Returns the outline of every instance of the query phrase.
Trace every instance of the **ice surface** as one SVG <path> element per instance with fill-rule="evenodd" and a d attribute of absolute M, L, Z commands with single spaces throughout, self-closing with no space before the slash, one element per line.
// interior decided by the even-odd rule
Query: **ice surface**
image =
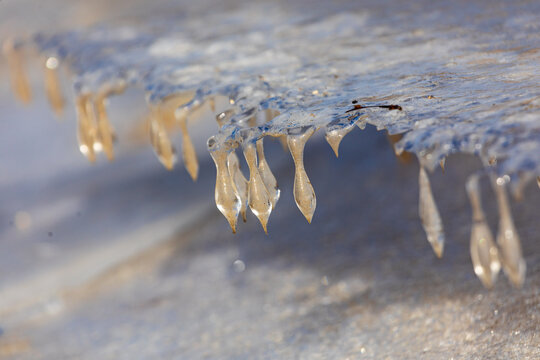
<path fill-rule="evenodd" d="M 514 175 L 520 172 L 540 174 L 540 70 L 538 63 L 540 48 L 540 3 L 526 1 L 495 4 L 488 2 L 452 2 L 438 8 L 426 1 L 414 4 L 382 3 L 357 4 L 353 2 L 335 5 L 320 0 L 291 4 L 223 3 L 214 10 L 205 3 L 185 5 L 189 10 L 158 18 L 149 15 L 135 23 L 110 21 L 91 28 L 52 35 L 40 33 L 33 41 L 41 53 L 58 58 L 73 74 L 74 89 L 77 94 L 98 93 L 111 82 L 122 82 L 145 89 L 150 107 L 173 94 L 195 91 L 195 97 L 184 106 L 190 110 L 217 95 L 229 96 L 234 114 L 219 131 L 214 148 L 229 148 L 267 135 L 276 136 L 307 126 L 337 129 L 360 119 L 392 134 L 405 133 L 404 138 L 395 146 L 398 152 L 405 150 L 417 154 L 430 169 L 451 153 L 465 152 L 479 155 L 486 164 L 495 164 L 497 172 Z M 402 106 L 403 112 L 366 107 L 351 112 L 353 99 L 363 106 L 396 104 Z M 266 109 L 278 110 L 280 114 L 266 123 L 266 117 L 258 117 L 257 125 L 247 121 Z"/>

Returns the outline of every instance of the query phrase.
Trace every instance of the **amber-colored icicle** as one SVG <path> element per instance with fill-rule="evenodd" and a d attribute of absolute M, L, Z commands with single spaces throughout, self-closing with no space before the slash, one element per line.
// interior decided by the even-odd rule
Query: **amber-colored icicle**
<path fill-rule="evenodd" d="M 94 113 L 90 112 L 92 103 L 90 102 L 89 95 L 79 95 L 76 99 L 76 107 L 78 127 L 77 130 L 77 137 L 80 151 L 91 163 L 95 162 L 95 151 L 96 147 L 95 144 L 97 135 L 95 126 Z"/>
<path fill-rule="evenodd" d="M 155 107 L 151 110 L 149 121 L 149 129 L 150 141 L 159 160 L 168 170 L 172 170 L 176 161 L 176 154 L 169 137 L 166 128 L 163 123 L 161 112 L 159 108 Z"/>
<path fill-rule="evenodd" d="M 267 222 L 272 210 L 272 201 L 258 168 L 257 161 L 257 156 L 255 144 L 251 142 L 244 144 L 244 155 L 249 168 L 250 176 L 248 188 L 248 203 L 250 208 L 253 213 L 259 220 L 266 234 L 267 232 Z"/>
<path fill-rule="evenodd" d="M 304 167 L 303 157 L 305 144 L 315 131 L 314 127 L 300 134 L 288 135 L 287 139 L 289 148 L 295 165 L 294 194 L 296 204 L 309 223 L 311 222 L 316 206 L 316 196 L 312 185 L 308 177 Z"/>
<path fill-rule="evenodd" d="M 58 75 L 59 60 L 55 57 L 49 57 L 45 60 L 44 67 L 44 82 L 46 95 L 50 105 L 53 110 L 58 116 L 62 115 L 64 107 L 64 98 L 62 94 L 61 87 Z"/>
<path fill-rule="evenodd" d="M 247 220 L 246 213 L 248 205 L 248 180 L 244 176 L 240 168 L 240 164 L 236 152 L 232 151 L 228 156 L 228 167 L 229 173 L 233 183 L 234 188 L 238 198 L 240 199 L 241 203 L 240 213 L 244 222 L 248 221 Z"/>
<path fill-rule="evenodd" d="M 520 239 L 514 225 L 506 191 L 506 177 L 500 177 L 498 178 L 492 177 L 492 183 L 496 194 L 499 213 L 499 225 L 497 237 L 497 243 L 500 249 L 500 256 L 503 269 L 506 275 L 514 286 L 521 287 L 525 279 L 526 268 L 526 264 L 523 258 Z"/>
<path fill-rule="evenodd" d="M 182 153 L 183 157 L 184 165 L 186 169 L 194 181 L 196 181 L 198 176 L 199 166 L 194 146 L 188 132 L 187 125 L 187 117 L 185 116 L 177 119 L 182 135 Z"/>
<path fill-rule="evenodd" d="M 257 153 L 258 157 L 258 166 L 259 172 L 270 196 L 272 204 L 272 208 L 274 209 L 280 196 L 280 192 L 277 181 L 270 168 L 265 158 L 263 142 L 263 137 L 256 142 Z"/>
<path fill-rule="evenodd" d="M 97 116 L 97 130 L 100 141 L 101 141 L 102 149 L 106 155 L 109 161 L 114 160 L 114 151 L 113 147 L 114 137 L 114 130 L 110 124 L 107 113 L 105 103 L 105 97 L 102 95 L 100 95 L 95 98 L 94 104 Z"/>
<path fill-rule="evenodd" d="M 491 231 L 486 221 L 483 209 L 482 210 L 481 199 L 478 182 L 478 175 L 472 175 L 467 182 L 466 188 L 470 201 L 472 209 L 472 225 L 470 243 L 470 252 L 475 274 L 476 274 L 486 288 L 492 288 L 496 280 L 501 267 L 497 246 L 495 245 Z"/>
<path fill-rule="evenodd" d="M 21 49 L 16 47 L 14 42 L 12 39 L 8 39 L 3 43 L 2 50 L 7 60 L 10 72 L 11 85 L 14 93 L 21 102 L 28 104 L 32 99 L 32 93 L 29 81 L 25 69 L 25 63 L 23 54 Z"/>
<path fill-rule="evenodd" d="M 212 148 L 215 142 L 214 138 L 210 138 L 208 144 L 211 156 L 216 166 L 216 177 L 215 198 L 216 206 L 225 217 L 229 223 L 233 232 L 236 233 L 237 218 L 241 208 L 241 201 L 236 192 L 227 165 L 227 153 L 222 150 L 213 150 Z"/>
<path fill-rule="evenodd" d="M 423 227 L 426 233 L 427 238 L 433 249 L 437 257 L 442 258 L 444 247 L 444 236 L 443 225 L 433 196 L 429 179 L 426 171 L 423 166 L 421 166 L 419 176 L 419 212 Z"/>

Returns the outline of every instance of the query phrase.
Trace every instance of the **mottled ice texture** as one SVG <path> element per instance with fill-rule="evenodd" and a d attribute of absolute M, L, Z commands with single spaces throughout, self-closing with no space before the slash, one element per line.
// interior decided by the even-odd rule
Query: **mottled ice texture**
<path fill-rule="evenodd" d="M 136 22 L 109 22 L 87 29 L 54 35 L 42 34 L 34 39 L 42 53 L 57 57 L 73 71 L 76 93 L 97 92 L 107 83 L 121 81 L 146 90 L 148 103 L 156 103 L 171 94 L 196 91 L 196 96 L 186 107 L 195 107 L 217 94 L 229 96 L 235 114 L 219 132 L 215 148 L 236 146 L 247 139 L 283 134 L 308 126 L 338 128 L 356 121 L 365 121 L 392 134 L 407 133 L 395 148 L 415 153 L 431 168 L 450 153 L 465 152 L 480 155 L 485 164 L 496 164 L 497 172 L 540 174 L 540 3 L 529 1 L 507 1 L 503 3 L 454 1 L 436 5 L 426 1 L 412 3 L 388 2 L 377 3 L 306 1 L 293 4 L 222 3 L 211 6 L 204 2 L 187 5 L 160 17 L 144 16 Z M 348 112 L 354 99 L 361 105 L 399 104 L 404 111 L 391 111 L 375 108 Z M 248 119 L 267 108 L 278 110 L 281 114 L 265 124 L 265 117 L 258 117 L 258 125 L 249 131 Z"/>

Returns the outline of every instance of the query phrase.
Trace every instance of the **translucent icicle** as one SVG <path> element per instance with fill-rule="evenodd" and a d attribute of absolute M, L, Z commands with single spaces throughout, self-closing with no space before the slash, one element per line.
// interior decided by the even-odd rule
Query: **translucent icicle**
<path fill-rule="evenodd" d="M 257 155 L 255 145 L 251 142 L 244 145 L 244 155 L 250 171 L 250 176 L 248 188 L 248 203 L 250 208 L 253 213 L 259 220 L 266 234 L 267 232 L 267 225 L 268 219 L 272 210 L 272 201 L 258 168 L 257 161 Z"/>
<path fill-rule="evenodd" d="M 440 161 L 439 163 L 442 171 L 444 173 L 445 171 L 446 157 L 443 157 Z"/>
<path fill-rule="evenodd" d="M 505 187 L 508 180 L 504 177 L 494 178 L 493 176 L 492 180 L 497 199 L 499 214 L 499 227 L 497 237 L 497 243 L 500 249 L 500 256 L 504 272 L 514 286 L 521 287 L 525 279 L 526 268 L 526 264 L 523 258 L 520 240 L 514 225 Z"/>
<path fill-rule="evenodd" d="M 238 198 L 240 199 L 241 203 L 240 213 L 241 213 L 243 221 L 246 222 L 247 220 L 246 213 L 248 205 L 248 180 L 244 176 L 240 169 L 240 164 L 236 152 L 232 151 L 228 156 L 228 165 L 229 173 L 233 182 L 234 187 Z"/>
<path fill-rule="evenodd" d="M 295 166 L 294 193 L 295 201 L 298 207 L 310 224 L 316 207 L 316 196 L 314 190 L 305 170 L 303 160 L 304 148 L 307 141 L 313 134 L 316 130 L 313 128 L 309 128 L 308 130 L 300 134 L 288 135 L 287 141 Z"/>
<path fill-rule="evenodd" d="M 471 203 L 473 218 L 470 243 L 470 252 L 475 274 L 476 274 L 486 288 L 492 288 L 496 280 L 501 267 L 498 251 L 493 239 L 491 231 L 486 221 L 484 213 L 482 208 L 477 175 L 472 175 L 467 182 L 466 189 Z"/>
<path fill-rule="evenodd" d="M 444 248 L 444 235 L 443 226 L 431 189 L 430 182 L 427 173 L 421 165 L 419 176 L 419 212 L 421 220 L 429 242 L 431 245 L 437 257 L 442 257 Z"/>
<path fill-rule="evenodd" d="M 327 141 L 332 148 L 337 158 L 339 155 L 339 146 L 342 140 L 354 127 L 355 123 L 351 123 L 341 128 L 327 131 L 325 137 Z"/>
<path fill-rule="evenodd" d="M 274 209 L 280 196 L 280 191 L 278 187 L 277 181 L 270 168 L 266 160 L 264 152 L 263 141 L 263 137 L 257 141 L 256 145 L 258 158 L 258 166 L 259 172 L 270 196 L 272 204 L 272 208 Z"/>
<path fill-rule="evenodd" d="M 95 125 L 94 116 L 93 112 L 89 113 L 88 111 L 91 110 L 91 103 L 88 95 L 79 95 L 76 100 L 76 107 L 78 127 L 77 130 L 77 137 L 80 151 L 91 163 L 95 162 L 95 151 L 96 147 L 95 144 L 97 135 Z"/>
<path fill-rule="evenodd" d="M 7 60 L 10 71 L 10 74 L 12 89 L 14 93 L 21 102 L 28 104 L 32 99 L 32 94 L 30 85 L 24 66 L 25 64 L 23 55 L 21 49 L 16 48 L 14 41 L 12 39 L 8 39 L 3 44 L 2 50 Z"/>
<path fill-rule="evenodd" d="M 45 91 L 50 105 L 53 110 L 58 116 L 62 116 L 64 105 L 64 98 L 62 94 L 61 88 L 58 76 L 58 70 L 59 62 L 57 58 L 53 57 L 50 57 L 46 59 L 44 66 L 44 77 Z"/>
<path fill-rule="evenodd" d="M 151 109 L 150 120 L 150 126 L 149 130 L 151 143 L 159 160 L 168 170 L 172 170 L 177 159 L 176 154 L 161 118 L 160 110 L 157 108 Z"/>
<path fill-rule="evenodd" d="M 215 142 L 214 138 L 209 138 L 208 145 L 211 156 L 216 166 L 216 177 L 215 198 L 216 206 L 225 217 L 229 223 L 233 232 L 236 233 L 237 218 L 241 208 L 241 201 L 236 192 L 227 165 L 227 153 L 222 150 L 213 150 L 212 148 Z"/>
<path fill-rule="evenodd" d="M 182 143 L 182 153 L 185 167 L 188 172 L 194 181 L 196 181 L 198 176 L 199 166 L 194 146 L 188 132 L 187 127 L 187 117 L 185 116 L 178 119 L 179 126 L 181 130 L 183 140 Z"/>
<path fill-rule="evenodd" d="M 102 149 L 106 155 L 109 161 L 114 160 L 114 155 L 113 144 L 115 135 L 114 134 L 114 130 L 110 124 L 107 114 L 105 104 L 105 97 L 100 95 L 96 97 L 94 104 L 97 116 L 97 131 L 102 147 Z"/>

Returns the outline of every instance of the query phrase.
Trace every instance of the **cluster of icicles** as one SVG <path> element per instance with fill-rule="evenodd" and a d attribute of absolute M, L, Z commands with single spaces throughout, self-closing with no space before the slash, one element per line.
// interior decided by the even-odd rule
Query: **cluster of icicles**
<path fill-rule="evenodd" d="M 208 149 L 215 163 L 217 172 L 216 178 L 215 199 L 217 207 L 235 232 L 239 215 L 245 220 L 248 207 L 259 220 L 265 232 L 270 215 L 280 197 L 280 191 L 276 180 L 265 158 L 262 138 L 254 138 L 227 148 L 216 146 L 216 139 L 212 136 L 208 141 Z M 499 218 L 499 227 L 495 242 L 482 208 L 478 182 L 480 174 L 474 174 L 468 178 L 466 187 L 473 211 L 470 250 L 474 271 L 485 287 L 492 288 L 501 268 L 514 286 L 521 287 L 525 278 L 526 266 L 523 258 L 520 241 L 511 216 L 506 187 L 510 179 L 507 175 L 500 177 L 488 173 L 498 202 Z M 193 180 L 197 179 L 199 167 L 194 147 L 187 130 L 187 117 L 194 108 L 181 107 L 193 98 L 194 92 L 170 96 L 150 108 L 149 123 L 150 141 L 160 162 L 168 169 L 172 169 L 176 161 L 175 151 L 168 134 L 169 130 L 175 127 L 180 129 L 183 137 L 182 152 L 185 167 Z M 126 83 L 116 83 L 102 88 L 97 94 L 78 94 L 75 105 L 78 119 L 78 139 L 80 151 L 93 163 L 96 159 L 96 153 L 103 152 L 110 161 L 114 159 L 113 146 L 115 135 L 107 116 L 106 100 L 109 96 L 122 93 L 126 87 Z M 295 165 L 294 196 L 297 206 L 310 223 L 316 207 L 316 195 L 304 167 L 303 154 L 306 142 L 318 130 L 315 126 L 290 129 L 288 135 L 281 135 L 282 145 L 290 150 Z M 442 258 L 445 239 L 443 225 L 433 196 L 427 171 L 424 166 L 420 166 L 419 181 L 419 213 L 428 240 L 437 256 Z M 12 41 L 6 41 L 3 46 L 3 52 L 9 64 L 13 91 L 21 101 L 28 103 L 32 97 L 29 83 L 23 64 L 22 53 Z M 44 61 L 45 90 L 51 106 L 57 114 L 61 114 L 65 105 L 58 76 L 59 59 L 49 56 Z M 339 142 L 356 126 L 364 130 L 366 122 L 354 121 L 347 126 L 327 130 L 326 139 L 338 157 Z M 240 168 L 240 162 L 233 148 L 242 145 L 244 156 L 249 168 L 249 179 L 245 178 Z M 227 110 L 216 115 L 216 121 L 221 128 L 231 117 L 233 110 Z M 264 114 L 267 122 L 277 115 L 277 111 L 267 109 Z M 215 100 L 211 97 L 208 101 L 211 109 L 215 112 Z M 251 126 L 257 125 L 253 117 Z M 444 159 L 440 164 L 444 169 Z M 540 187 L 540 176 L 537 180 Z"/>

